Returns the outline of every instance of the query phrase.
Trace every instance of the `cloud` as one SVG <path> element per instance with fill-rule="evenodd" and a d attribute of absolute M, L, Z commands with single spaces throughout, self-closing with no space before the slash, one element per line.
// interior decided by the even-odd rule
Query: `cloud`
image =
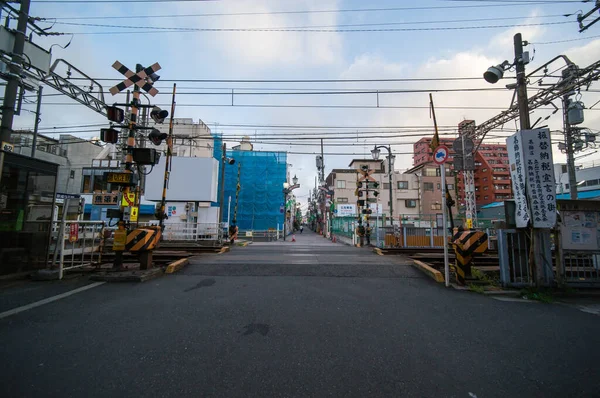
<path fill-rule="evenodd" d="M 255 69 L 291 66 L 313 67 L 334 64 L 339 61 L 342 51 L 342 37 L 337 33 L 269 32 L 221 32 L 196 34 L 193 39 L 210 48 L 197 55 L 201 58 L 206 51 L 215 52 L 225 60 L 235 63 L 236 68 L 243 64 L 245 69 Z M 313 14 L 276 14 L 244 16 L 231 16 L 218 19 L 218 24 L 204 18 L 199 18 L 195 21 L 198 27 L 231 28 L 272 28 L 295 27 L 318 25 L 337 25 L 337 13 L 315 13 Z M 282 10 L 281 3 L 271 0 L 242 0 L 215 3 L 210 13 L 267 13 Z M 300 0 L 293 2 L 296 10 L 338 9 L 338 0 L 324 0 L 317 3 L 307 0 Z M 186 12 L 191 13 L 190 9 L 206 10 L 205 5 L 190 6 L 186 3 L 185 8 Z M 222 66 L 227 68 L 228 64 Z"/>

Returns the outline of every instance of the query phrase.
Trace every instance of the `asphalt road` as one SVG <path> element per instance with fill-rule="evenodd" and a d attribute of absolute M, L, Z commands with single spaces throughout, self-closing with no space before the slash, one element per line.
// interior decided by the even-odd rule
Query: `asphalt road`
<path fill-rule="evenodd" d="M 446 289 L 416 272 L 399 257 L 378 256 L 366 250 L 336 245 L 314 235 L 302 235 L 296 245 L 277 243 L 239 247 L 224 255 L 203 256 L 179 273 L 141 284 L 107 284 L 0 320 L 0 367 L 2 372 L 1 397 L 303 397 L 599 397 L 600 317 L 567 306 L 498 301 L 477 294 Z"/>

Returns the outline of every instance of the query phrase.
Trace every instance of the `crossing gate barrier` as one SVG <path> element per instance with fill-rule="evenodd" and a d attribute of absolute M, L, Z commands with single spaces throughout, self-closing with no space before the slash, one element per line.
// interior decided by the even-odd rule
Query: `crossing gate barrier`
<path fill-rule="evenodd" d="M 154 249 L 157 245 L 159 241 L 161 236 L 161 232 L 160 227 L 143 227 L 145 228 L 140 228 L 130 231 L 127 235 L 127 239 L 125 249 L 126 251 L 135 252 L 150 251 Z"/>
<path fill-rule="evenodd" d="M 488 237 L 486 232 L 474 230 L 468 230 L 466 231 L 459 231 L 452 236 L 451 244 L 453 245 L 455 251 L 456 259 L 455 269 L 457 282 L 462 285 L 465 285 L 466 278 L 471 276 L 471 263 L 474 255 L 477 254 L 484 253 L 488 248 Z"/>

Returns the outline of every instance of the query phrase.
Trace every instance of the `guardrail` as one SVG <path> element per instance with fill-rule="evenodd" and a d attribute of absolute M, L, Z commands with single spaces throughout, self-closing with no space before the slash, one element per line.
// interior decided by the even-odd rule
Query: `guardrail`
<path fill-rule="evenodd" d="M 52 257 L 51 266 L 55 267 L 58 262 L 59 279 L 63 279 L 64 271 L 90 265 L 98 265 L 101 261 L 103 245 L 104 241 L 105 221 L 51 221 L 52 231 L 50 241 L 51 243 L 49 253 L 52 253 Z"/>

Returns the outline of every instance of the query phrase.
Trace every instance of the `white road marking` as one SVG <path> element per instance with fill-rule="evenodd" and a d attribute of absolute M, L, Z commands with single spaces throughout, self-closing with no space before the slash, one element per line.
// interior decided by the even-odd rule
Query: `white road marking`
<path fill-rule="evenodd" d="M 106 283 L 107 282 L 96 282 L 91 284 L 51 297 L 32 303 L 19 307 L 0 313 L 0 319 L 13 315 L 47 304 L 87 290 L 88 290 Z"/>

